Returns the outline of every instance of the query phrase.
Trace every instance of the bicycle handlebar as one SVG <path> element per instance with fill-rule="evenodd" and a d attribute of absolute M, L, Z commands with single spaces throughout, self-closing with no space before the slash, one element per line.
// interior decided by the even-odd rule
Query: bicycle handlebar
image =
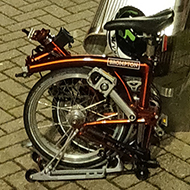
<path fill-rule="evenodd" d="M 29 35 L 29 31 L 25 29 L 22 29 L 22 33 L 23 32 L 28 36 Z"/>

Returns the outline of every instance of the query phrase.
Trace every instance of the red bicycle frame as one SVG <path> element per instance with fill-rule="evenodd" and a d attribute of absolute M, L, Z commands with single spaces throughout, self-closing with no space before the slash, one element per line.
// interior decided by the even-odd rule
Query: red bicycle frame
<path fill-rule="evenodd" d="M 62 55 L 62 57 L 56 58 L 49 60 L 46 58 L 50 55 L 47 52 L 40 55 L 36 55 L 35 57 L 28 57 L 26 61 L 26 65 L 29 75 L 37 72 L 41 72 L 47 70 L 51 70 L 51 71 L 59 69 L 75 67 L 84 67 L 86 66 L 91 67 L 110 68 L 110 70 L 114 71 L 115 75 L 122 84 L 125 90 L 126 94 L 126 103 L 128 99 L 128 104 L 132 110 L 137 114 L 137 118 L 133 123 L 143 123 L 147 126 L 151 126 L 149 128 L 148 137 L 146 145 L 148 147 L 150 135 L 153 127 L 156 123 L 158 118 L 157 111 L 149 107 L 150 85 L 152 81 L 152 73 L 150 60 L 146 59 L 144 60 L 148 63 L 144 63 L 138 62 L 138 69 L 130 67 L 122 66 L 121 70 L 129 71 L 133 70 L 135 72 L 140 73 L 142 79 L 142 83 L 140 93 L 139 101 L 137 105 L 135 104 L 131 94 L 127 86 L 120 76 L 119 72 L 120 68 L 109 67 L 109 63 L 110 57 L 100 56 L 82 55 L 76 56 L 72 56 L 64 49 L 62 50 L 53 43 L 54 47 L 54 51 L 56 51 Z M 97 121 L 89 123 L 85 123 L 84 126 L 101 125 L 120 123 L 127 124 L 132 122 L 128 119 L 119 119 L 117 120 L 109 120 Z M 124 63 L 131 63 L 131 60 L 112 58 L 111 59 L 119 60 Z"/>

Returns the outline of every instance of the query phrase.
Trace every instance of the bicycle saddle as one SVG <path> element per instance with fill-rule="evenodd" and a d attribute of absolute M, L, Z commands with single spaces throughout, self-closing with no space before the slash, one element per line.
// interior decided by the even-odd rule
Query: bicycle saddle
<path fill-rule="evenodd" d="M 154 15 L 146 17 L 144 16 L 129 18 L 121 18 L 110 21 L 105 24 L 104 29 L 109 30 L 123 30 L 132 28 L 132 29 L 137 31 L 139 32 L 143 32 L 149 34 L 151 34 L 156 33 L 160 31 L 171 24 L 173 22 L 174 12 L 172 9 L 166 9 Z"/>

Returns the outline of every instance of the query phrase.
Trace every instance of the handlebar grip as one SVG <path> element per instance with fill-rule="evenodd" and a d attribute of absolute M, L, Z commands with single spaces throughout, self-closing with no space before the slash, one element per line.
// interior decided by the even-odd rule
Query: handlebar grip
<path fill-rule="evenodd" d="M 20 77 L 24 77 L 25 79 L 28 75 L 29 76 L 26 72 L 21 72 L 23 73 L 19 73 L 15 74 L 16 79 L 17 78 Z"/>
<path fill-rule="evenodd" d="M 27 29 L 22 29 L 22 33 L 23 31 L 28 37 L 29 31 L 25 30 Z"/>

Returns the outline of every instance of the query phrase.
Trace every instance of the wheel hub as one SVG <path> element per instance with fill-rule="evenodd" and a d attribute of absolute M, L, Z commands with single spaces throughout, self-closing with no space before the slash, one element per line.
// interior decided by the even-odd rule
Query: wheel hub
<path fill-rule="evenodd" d="M 83 106 L 79 105 L 74 105 L 71 109 L 71 110 L 67 115 L 66 117 L 70 125 L 74 126 L 78 126 L 77 127 L 82 125 L 85 122 L 86 118 L 86 112 L 83 108 Z"/>

